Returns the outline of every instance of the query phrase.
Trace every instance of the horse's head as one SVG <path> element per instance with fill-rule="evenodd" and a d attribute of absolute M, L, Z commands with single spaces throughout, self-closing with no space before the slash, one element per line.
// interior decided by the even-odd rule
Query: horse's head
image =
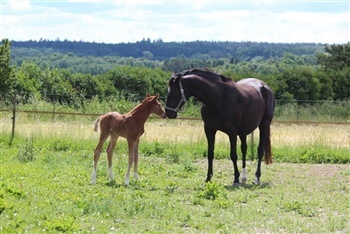
<path fill-rule="evenodd" d="M 173 72 L 171 77 L 168 83 L 168 91 L 165 109 L 166 116 L 171 119 L 173 119 L 177 117 L 177 112 L 180 112 L 181 109 L 184 104 L 187 100 L 185 96 L 184 90 L 182 86 L 181 79 L 182 75 L 180 74 L 176 74 Z"/>
<path fill-rule="evenodd" d="M 162 107 L 160 102 L 158 100 L 159 95 L 158 94 L 154 96 L 152 96 L 148 94 L 147 93 L 147 98 L 150 98 L 150 103 L 151 101 L 152 105 L 151 113 L 153 113 L 157 115 L 162 118 L 166 118 L 165 112 L 164 111 Z"/>

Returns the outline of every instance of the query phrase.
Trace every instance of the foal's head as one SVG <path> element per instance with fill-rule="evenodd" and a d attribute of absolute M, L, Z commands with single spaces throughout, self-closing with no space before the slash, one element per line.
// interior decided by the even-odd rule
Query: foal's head
<path fill-rule="evenodd" d="M 144 101 L 148 100 L 149 104 L 150 102 L 151 113 L 153 113 L 157 115 L 162 118 L 166 118 L 165 112 L 164 111 L 162 107 L 160 102 L 158 100 L 159 95 L 152 96 L 148 94 L 145 100 Z"/>

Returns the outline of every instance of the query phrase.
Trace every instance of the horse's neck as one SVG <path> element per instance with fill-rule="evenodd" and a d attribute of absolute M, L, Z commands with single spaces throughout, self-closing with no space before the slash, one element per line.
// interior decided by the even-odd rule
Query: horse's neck
<path fill-rule="evenodd" d="M 134 118 L 138 118 L 139 120 L 139 122 L 144 123 L 147 119 L 151 113 L 149 107 L 148 109 L 146 105 L 141 103 L 142 104 L 137 105 L 133 110 L 128 113 L 128 114 L 133 116 Z"/>
<path fill-rule="evenodd" d="M 198 79 L 194 78 L 190 78 L 188 83 L 190 91 L 190 95 L 195 97 L 201 101 L 203 103 L 208 106 L 210 106 L 214 101 L 214 105 L 217 106 L 216 103 L 221 102 L 224 97 L 223 93 L 223 89 L 220 88 L 221 85 L 228 85 L 228 84 L 213 85 L 209 80 L 202 78 Z M 234 82 L 230 85 L 234 89 L 236 86 Z"/>

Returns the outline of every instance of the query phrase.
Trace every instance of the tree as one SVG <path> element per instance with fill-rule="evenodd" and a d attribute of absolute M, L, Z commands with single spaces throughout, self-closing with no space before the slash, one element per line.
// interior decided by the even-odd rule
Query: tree
<path fill-rule="evenodd" d="M 326 53 L 318 54 L 317 57 L 318 64 L 320 64 L 325 73 L 329 76 L 332 81 L 332 87 L 334 95 L 334 99 L 343 100 L 350 98 L 350 88 L 349 90 L 350 84 L 350 42 L 346 43 L 346 44 L 326 46 L 325 49 Z"/>
<path fill-rule="evenodd" d="M 290 99 L 301 100 L 317 100 L 319 97 L 321 86 L 320 82 L 315 76 L 313 70 L 307 67 L 300 66 L 302 67 L 287 67 L 282 70 L 276 75 L 277 89 L 275 94 L 277 99 L 290 100 Z"/>
<path fill-rule="evenodd" d="M 0 92 L 6 93 L 12 91 L 14 85 L 15 79 L 14 75 L 13 68 L 10 64 L 11 53 L 10 52 L 10 46 L 11 44 L 8 39 L 3 39 L 2 41 L 2 45 L 0 45 Z"/>
<path fill-rule="evenodd" d="M 342 70 L 343 68 L 350 67 L 350 42 L 349 42 L 345 44 L 326 46 L 325 49 L 325 53 L 315 55 L 317 56 L 318 65 L 319 64 L 326 70 Z"/>
<path fill-rule="evenodd" d="M 37 64 L 30 62 L 24 62 L 16 71 L 16 81 L 14 85 L 14 90 L 15 88 L 16 92 L 20 94 L 23 99 L 24 100 L 28 100 L 30 96 L 35 95 L 40 98 L 41 83 L 42 77 L 42 73 L 41 69 Z"/>

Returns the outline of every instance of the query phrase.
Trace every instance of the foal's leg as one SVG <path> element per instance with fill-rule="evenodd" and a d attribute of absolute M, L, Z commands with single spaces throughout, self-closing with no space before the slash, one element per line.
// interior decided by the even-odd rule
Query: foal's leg
<path fill-rule="evenodd" d="M 99 142 L 94 152 L 94 161 L 93 170 L 91 178 L 91 183 L 95 184 L 96 183 L 97 171 L 97 165 L 101 152 L 103 145 L 107 139 L 109 135 L 109 132 L 102 132 L 101 131 L 100 138 Z"/>
<path fill-rule="evenodd" d="M 139 180 L 138 175 L 138 155 L 139 157 L 138 153 L 139 139 L 139 137 L 134 145 L 134 178 L 137 180 Z"/>
<path fill-rule="evenodd" d="M 234 134 L 230 134 L 229 137 L 231 147 L 230 152 L 230 156 L 233 163 L 234 169 L 234 178 L 233 185 L 238 185 L 239 183 L 239 177 L 240 175 L 237 164 L 237 154 L 236 150 L 237 142 L 237 137 L 236 133 L 232 133 Z"/>
<path fill-rule="evenodd" d="M 242 183 L 246 183 L 247 182 L 247 178 L 246 161 L 246 156 L 247 148 L 246 135 L 240 135 L 241 144 L 242 160 Z"/>
<path fill-rule="evenodd" d="M 132 165 L 134 161 L 134 156 L 135 142 L 137 142 L 133 139 L 128 139 L 129 154 L 128 167 L 127 172 L 125 176 L 125 184 L 128 185 L 129 185 L 129 180 L 130 170 Z"/>
<path fill-rule="evenodd" d="M 112 169 L 112 162 L 113 152 L 116 145 L 116 143 L 118 139 L 118 137 L 116 136 L 111 135 L 111 139 L 109 145 L 107 149 L 108 166 L 108 171 L 110 179 L 110 180 L 114 180 L 114 177 Z"/>

